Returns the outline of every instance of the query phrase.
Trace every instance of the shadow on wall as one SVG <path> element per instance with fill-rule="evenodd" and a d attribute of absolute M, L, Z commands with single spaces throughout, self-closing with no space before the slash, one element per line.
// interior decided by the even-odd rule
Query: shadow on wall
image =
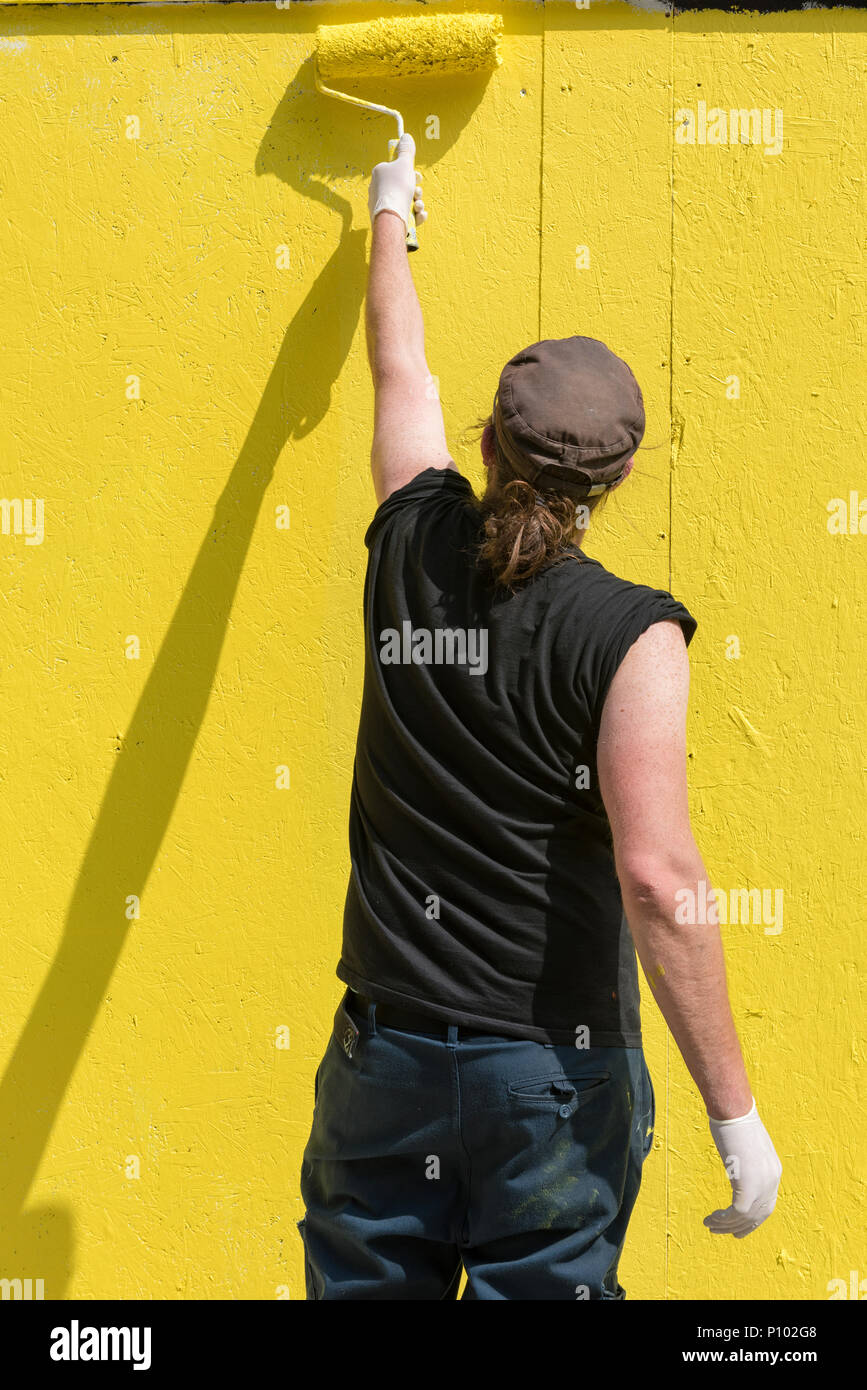
<path fill-rule="evenodd" d="M 335 231 L 336 248 L 292 320 L 241 451 L 226 484 L 124 738 L 74 887 L 59 948 L 0 1083 L 0 1279 L 43 1280 L 45 1299 L 64 1299 L 74 1267 L 74 1224 L 71 1210 L 63 1205 L 25 1206 L 71 1077 L 77 1065 L 126 940 L 117 922 L 128 894 L 143 895 L 181 787 L 207 705 L 242 568 L 263 497 L 284 444 L 308 434 L 324 416 L 358 324 L 365 290 L 368 224 L 353 230 L 350 203 L 309 173 L 311 147 L 317 151 L 316 168 L 331 174 L 339 167 L 367 177 L 374 162 L 387 156 L 387 139 L 394 134 L 394 122 L 317 94 L 310 61 L 303 64 L 277 109 L 256 157 L 255 172 L 274 174 L 338 212 L 343 226 Z M 481 93 L 479 83 L 460 83 L 465 119 Z M 414 84 L 402 84 L 407 107 L 408 113 L 424 99 Z M 314 357 L 318 368 L 312 392 L 306 364 Z M 453 97 L 438 90 L 438 104 Z M 372 123 L 383 139 L 377 147 Z"/>
<path fill-rule="evenodd" d="M 224 488 L 125 736 L 74 886 L 59 948 L 0 1084 L 0 1279 L 43 1279 L 46 1299 L 63 1299 L 74 1267 L 74 1229 L 72 1212 L 64 1205 L 25 1207 L 67 1087 L 89 1035 L 127 936 L 118 924 L 127 896 L 144 892 L 183 781 L 209 697 L 241 571 L 263 497 L 284 444 L 307 434 L 324 416 L 358 322 L 365 285 L 367 228 L 352 229 L 349 204 L 329 193 L 328 202 L 340 212 L 343 225 L 335 249 L 292 320 L 238 458 Z M 314 355 L 317 363 L 316 389 L 301 396 L 297 383 L 311 379 L 300 367 Z"/>
<path fill-rule="evenodd" d="M 394 119 L 321 94 L 315 87 L 313 58 L 299 65 L 263 139 L 256 162 L 256 173 L 273 173 L 299 191 L 334 206 L 341 201 L 326 185 L 311 178 L 312 173 L 367 181 L 375 163 L 389 159 L 388 140 L 396 136 L 397 127 Z M 437 161 L 454 145 L 480 103 L 493 73 L 482 72 L 424 78 L 340 81 L 327 84 L 360 98 L 397 108 L 404 118 L 405 128 L 416 140 L 416 167 Z M 438 119 L 435 139 L 427 135 L 432 118 Z"/>

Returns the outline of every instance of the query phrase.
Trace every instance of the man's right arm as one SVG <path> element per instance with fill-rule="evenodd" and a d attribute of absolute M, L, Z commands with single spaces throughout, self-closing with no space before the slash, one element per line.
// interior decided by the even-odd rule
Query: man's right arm
<path fill-rule="evenodd" d="M 712 1121 L 742 1120 L 754 1104 L 730 1008 L 720 930 L 717 924 L 677 922 L 686 889 L 695 903 L 712 896 L 707 872 L 690 829 L 687 794 L 686 723 L 690 666 L 680 623 L 668 619 L 651 625 L 628 650 L 612 680 L 603 709 L 597 748 L 597 763 L 601 793 L 611 827 L 615 859 L 626 916 L 643 971 Z M 734 1138 L 750 1140 L 741 1157 L 755 1168 L 745 1193 L 752 1198 L 756 1192 L 771 1211 L 780 1174 L 771 1182 L 779 1161 L 757 1115 L 735 1127 L 710 1127 L 724 1162 Z"/>

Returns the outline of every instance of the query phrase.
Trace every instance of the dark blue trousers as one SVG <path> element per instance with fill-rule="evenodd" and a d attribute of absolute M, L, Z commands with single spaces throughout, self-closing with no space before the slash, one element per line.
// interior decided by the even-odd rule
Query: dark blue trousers
<path fill-rule="evenodd" d="M 314 1116 L 302 1163 L 301 1190 L 306 1216 L 297 1224 L 304 1244 L 307 1299 L 455 1299 L 463 1268 L 467 1274 L 466 1299 L 624 1299 L 616 1270 L 653 1134 L 655 1111 L 653 1087 L 641 1047 L 576 1047 L 469 1034 L 455 1025 L 427 1035 L 377 1024 L 375 1003 L 362 1014 L 348 989 L 336 1012 L 331 1038 L 316 1074 Z"/>

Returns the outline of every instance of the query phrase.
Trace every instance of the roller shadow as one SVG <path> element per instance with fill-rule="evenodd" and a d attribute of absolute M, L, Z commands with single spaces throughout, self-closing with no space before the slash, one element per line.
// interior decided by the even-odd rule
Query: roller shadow
<path fill-rule="evenodd" d="M 277 108 L 257 159 L 256 172 L 275 174 L 303 193 L 310 193 L 315 182 L 310 174 L 325 169 L 343 179 L 368 179 L 374 163 L 389 159 L 388 140 L 396 136 L 397 127 L 394 119 L 321 94 L 315 86 L 313 57 L 301 63 Z M 484 91 L 493 74 L 486 72 L 438 76 L 435 81 L 424 77 L 329 82 L 335 89 L 399 109 L 416 144 L 416 167 L 423 168 L 437 160 L 454 145 L 484 96 Z M 296 132 L 296 152 L 288 157 L 279 133 L 289 126 Z M 440 122 L 436 138 L 427 139 L 429 121 L 447 112 L 449 118 Z"/>
<path fill-rule="evenodd" d="M 343 227 L 334 226 L 335 249 L 292 319 L 242 448 L 219 499 L 175 611 L 125 735 L 73 888 L 59 947 L 0 1083 L 0 1279 L 43 1279 L 45 1299 L 64 1299 L 74 1267 L 75 1239 L 73 1212 L 64 1204 L 25 1207 L 70 1080 L 79 1061 L 127 937 L 126 898 L 144 892 L 178 796 L 206 708 L 244 562 L 262 501 L 284 444 L 308 434 L 323 418 L 356 329 L 365 288 L 367 227 L 352 230 L 350 205 L 323 185 L 305 179 L 303 190 L 339 212 Z M 302 395 L 296 383 L 312 379 L 316 385 Z M 269 149 L 282 133 L 271 125 Z M 317 365 L 315 378 L 303 367 L 313 359 Z M 119 1155 L 129 1142 L 117 1137 Z"/>

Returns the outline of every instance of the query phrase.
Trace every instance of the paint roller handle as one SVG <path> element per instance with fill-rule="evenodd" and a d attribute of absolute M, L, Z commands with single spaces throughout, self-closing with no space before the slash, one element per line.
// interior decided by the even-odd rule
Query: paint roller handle
<path fill-rule="evenodd" d="M 416 203 L 421 197 L 421 188 L 417 183 L 414 190 L 412 206 L 410 210 L 407 225 L 406 247 L 408 253 L 419 249 L 417 233 Z M 399 157 L 397 153 L 401 138 L 411 142 L 412 137 L 411 136 L 389 139 L 389 157 L 392 162 Z M 415 146 L 412 142 L 412 160 L 414 161 Z M 414 172 L 415 179 L 421 176 Z M 426 213 L 420 218 L 423 222 Z"/>
<path fill-rule="evenodd" d="M 406 244 L 408 252 L 418 249 L 417 228 L 426 218 L 421 187 L 417 180 L 421 177 L 414 169 L 415 143 L 410 135 L 404 133 L 400 138 L 389 141 L 389 161 L 375 165 L 372 175 L 368 200 L 372 224 L 380 211 L 389 210 L 397 212 L 403 219 L 407 229 Z"/>

